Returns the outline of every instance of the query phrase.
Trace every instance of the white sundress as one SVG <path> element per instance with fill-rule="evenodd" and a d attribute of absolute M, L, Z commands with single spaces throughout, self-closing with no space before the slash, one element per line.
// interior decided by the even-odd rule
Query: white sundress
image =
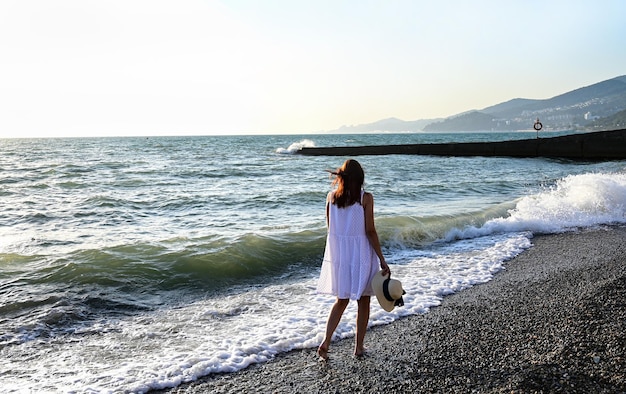
<path fill-rule="evenodd" d="M 321 294 L 330 294 L 342 299 L 358 300 L 362 295 L 369 296 L 374 295 L 371 285 L 371 280 L 379 269 L 379 260 L 366 235 L 365 228 L 365 213 L 362 204 L 356 203 L 348 207 L 340 208 L 329 202 L 329 221 L 327 238 L 320 276 L 317 287 L 317 292 Z M 333 191 L 330 191 L 327 201 L 331 201 Z M 365 192 L 361 190 L 361 203 Z"/>

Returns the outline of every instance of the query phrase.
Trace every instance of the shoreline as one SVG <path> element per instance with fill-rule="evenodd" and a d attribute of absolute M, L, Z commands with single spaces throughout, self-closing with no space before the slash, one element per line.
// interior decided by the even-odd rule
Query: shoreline
<path fill-rule="evenodd" d="M 332 342 L 329 362 L 318 362 L 314 348 L 283 353 L 270 361 L 232 373 L 213 374 L 171 389 L 152 391 L 166 393 L 238 393 L 242 392 L 285 393 L 301 392 L 324 393 L 348 393 L 409 392 L 446 393 L 455 392 L 506 393 L 563 392 L 626 393 L 626 226 L 538 236 L 532 239 L 533 247 L 505 263 L 505 269 L 488 282 L 445 297 L 440 305 L 424 314 L 406 317 L 387 325 L 369 328 L 366 338 L 367 356 L 361 359 L 352 358 L 353 338 Z"/>

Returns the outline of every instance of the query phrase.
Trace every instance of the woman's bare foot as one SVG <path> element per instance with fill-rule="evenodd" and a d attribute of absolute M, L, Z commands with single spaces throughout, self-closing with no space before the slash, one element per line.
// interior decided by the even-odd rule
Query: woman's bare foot
<path fill-rule="evenodd" d="M 324 361 L 328 360 L 328 348 L 323 346 L 324 345 L 320 345 L 318 348 L 317 353 L 320 359 L 324 360 Z"/>
<path fill-rule="evenodd" d="M 365 356 L 366 354 L 366 349 L 364 348 L 360 349 L 355 349 L 354 356 L 354 357 L 358 358 L 361 358 Z"/>

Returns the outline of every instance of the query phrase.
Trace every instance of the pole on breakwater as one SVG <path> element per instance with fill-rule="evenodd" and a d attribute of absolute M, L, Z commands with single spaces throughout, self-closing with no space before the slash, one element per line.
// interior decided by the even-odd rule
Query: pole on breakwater
<path fill-rule="evenodd" d="M 537 133 L 537 140 L 539 137 L 539 132 L 542 128 L 543 127 L 541 122 L 540 122 L 539 118 L 537 118 L 533 126 Z"/>
<path fill-rule="evenodd" d="M 358 146 L 332 147 L 303 147 L 296 154 L 315 156 L 345 156 L 402 154 L 409 155 L 462 156 L 481 156 L 524 157 L 542 157 L 561 158 L 575 160 L 626 160 L 626 129 L 617 130 L 575 134 L 555 137 L 479 143 L 452 143 Z"/>

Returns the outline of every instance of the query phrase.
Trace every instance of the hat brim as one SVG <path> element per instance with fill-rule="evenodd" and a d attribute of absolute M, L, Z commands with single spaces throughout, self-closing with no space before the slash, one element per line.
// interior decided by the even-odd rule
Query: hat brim
<path fill-rule="evenodd" d="M 385 297 L 383 288 L 383 284 L 385 280 L 391 275 L 383 276 L 382 271 L 378 271 L 375 275 L 372 280 L 372 287 L 373 289 L 379 304 L 385 311 L 390 312 L 394 309 L 395 305 L 395 300 L 389 300 Z"/>

